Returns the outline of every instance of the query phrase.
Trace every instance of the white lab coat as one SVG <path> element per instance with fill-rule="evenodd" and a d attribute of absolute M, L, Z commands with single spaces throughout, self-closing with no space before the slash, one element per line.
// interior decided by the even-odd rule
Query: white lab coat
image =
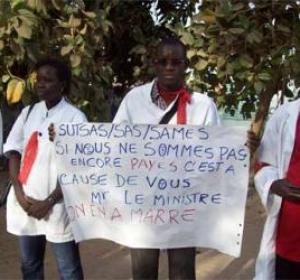
<path fill-rule="evenodd" d="M 261 144 L 258 150 L 258 161 L 270 164 L 258 171 L 255 177 L 255 185 L 268 216 L 265 224 L 258 257 L 256 263 L 255 280 L 270 280 L 275 278 L 275 247 L 277 223 L 282 200 L 280 196 L 274 195 L 269 192 L 272 182 L 285 177 L 288 169 L 290 160 L 294 145 L 296 127 L 300 106 L 300 99 L 293 102 L 287 103 L 278 108 L 267 123 Z"/>
<path fill-rule="evenodd" d="M 38 152 L 27 181 L 23 186 L 25 194 L 39 200 L 46 199 L 49 195 L 56 188 L 57 178 L 57 173 L 54 156 L 54 144 L 48 140 L 48 127 L 50 123 L 56 124 L 62 122 L 86 122 L 86 117 L 82 112 L 63 99 L 55 106 L 48 111 L 44 101 L 35 104 L 26 121 L 29 106 L 25 107 L 22 111 L 14 124 L 12 129 L 4 146 L 4 152 L 7 153 L 14 150 L 22 154 L 29 138 L 34 131 L 38 131 L 41 134 L 38 138 Z M 51 242 L 66 242 L 74 239 L 63 200 L 53 206 L 48 218 L 39 220 L 28 216 L 18 203 L 13 188 L 11 188 L 7 202 L 7 231 L 16 235 L 45 235 L 47 240 Z"/>
<path fill-rule="evenodd" d="M 119 123 L 126 122 L 138 124 L 158 124 L 161 119 L 164 115 L 173 105 L 175 101 L 174 101 L 164 110 L 160 109 L 157 105 L 152 102 L 151 95 L 151 91 L 154 81 L 138 87 L 133 88 L 124 98 L 113 121 L 115 123 Z M 191 103 L 187 105 L 187 124 L 194 125 L 213 125 L 220 124 L 220 119 L 215 105 L 211 98 L 207 97 L 206 95 L 195 92 L 192 95 Z M 175 113 L 168 124 L 177 124 L 177 116 Z"/>

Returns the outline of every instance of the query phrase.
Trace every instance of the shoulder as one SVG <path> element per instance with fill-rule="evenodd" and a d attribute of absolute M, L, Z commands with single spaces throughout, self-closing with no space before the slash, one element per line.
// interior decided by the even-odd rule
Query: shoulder
<path fill-rule="evenodd" d="M 213 99 L 204 94 L 197 92 L 193 92 L 192 95 L 192 104 L 196 104 L 194 105 L 199 106 L 215 107 L 215 103 L 214 103 Z"/>
<path fill-rule="evenodd" d="M 84 119 L 86 119 L 86 117 L 84 113 L 79 109 L 68 101 L 66 100 L 64 100 L 63 106 L 63 110 L 66 111 L 67 111 L 67 113 L 73 116 L 82 117 Z"/>
<path fill-rule="evenodd" d="M 300 99 L 298 99 L 293 101 L 287 102 L 279 106 L 274 113 L 281 114 L 285 113 L 286 112 L 290 112 L 290 111 L 295 109 L 297 110 L 299 108 L 300 104 Z"/>
<path fill-rule="evenodd" d="M 285 121 L 288 115 L 295 114 L 293 113 L 299 112 L 300 100 L 300 99 L 297 99 L 297 100 L 285 103 L 279 106 L 273 113 L 270 118 L 270 121 L 273 122 L 278 122 Z"/>
<path fill-rule="evenodd" d="M 153 82 L 149 82 L 151 83 L 142 84 L 144 85 L 137 86 L 133 88 L 126 94 L 125 98 L 128 100 L 135 100 L 136 98 L 140 99 L 145 98 L 145 96 L 149 95 L 150 97 L 150 93 L 153 85 Z"/>

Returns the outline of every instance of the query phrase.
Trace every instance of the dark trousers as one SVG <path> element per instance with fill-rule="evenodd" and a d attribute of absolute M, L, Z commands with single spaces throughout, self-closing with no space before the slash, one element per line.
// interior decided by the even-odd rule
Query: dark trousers
<path fill-rule="evenodd" d="M 300 262 L 296 262 L 290 261 L 281 257 L 278 255 L 276 255 L 275 272 L 275 278 L 279 280 L 279 279 L 283 280 L 284 279 L 300 279 Z"/>
<path fill-rule="evenodd" d="M 37 236 L 19 236 L 19 244 L 21 253 L 22 271 L 23 279 L 27 280 L 37 280 L 44 279 L 44 257 L 46 245 L 46 240 L 44 235 Z M 68 242 L 58 243 L 51 243 L 52 247 L 58 267 L 60 279 L 64 279 L 69 280 L 73 279 L 79 280 L 83 279 L 83 274 L 81 265 L 78 245 L 73 241 Z"/>
<path fill-rule="evenodd" d="M 195 248 L 181 248 L 177 249 L 167 249 L 168 255 L 169 279 L 195 279 L 195 258 L 196 252 Z M 159 257 L 160 249 L 131 249 L 132 274 L 133 280 L 150 279 L 157 279 L 158 277 Z"/>

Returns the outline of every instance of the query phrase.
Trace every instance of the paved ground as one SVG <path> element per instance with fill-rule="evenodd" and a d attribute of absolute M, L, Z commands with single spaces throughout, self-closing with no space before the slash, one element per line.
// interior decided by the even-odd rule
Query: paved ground
<path fill-rule="evenodd" d="M 257 196 L 253 189 L 251 189 L 247 205 L 245 229 L 242 253 L 241 257 L 237 259 L 231 257 L 217 252 L 213 250 L 201 249 L 197 257 L 197 279 L 252 279 L 253 275 L 255 258 L 257 253 L 264 219 L 264 213 Z M 130 279 L 130 259 L 129 252 L 126 248 L 105 240 L 89 240 L 81 243 L 80 247 L 83 265 L 86 279 Z M 18 251 L 16 238 L 5 231 L 5 209 L 1 207 L 0 212 L 0 279 L 20 279 L 20 273 Z M 51 248 L 47 247 L 45 262 L 46 279 L 58 279 L 55 262 L 51 253 Z M 160 266 L 159 279 L 167 279 L 166 260 L 166 255 L 163 251 Z M 0 174 L 0 182 L 3 181 L 3 174 Z"/>

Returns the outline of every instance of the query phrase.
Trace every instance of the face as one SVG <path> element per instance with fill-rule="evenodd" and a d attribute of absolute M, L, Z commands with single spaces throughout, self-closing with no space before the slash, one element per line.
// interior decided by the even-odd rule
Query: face
<path fill-rule="evenodd" d="M 159 85 L 169 90 L 175 90 L 179 88 L 182 84 L 184 80 L 184 76 L 186 68 L 186 58 L 184 54 L 184 51 L 180 45 L 163 45 L 158 49 L 156 57 L 154 63 Z"/>
<path fill-rule="evenodd" d="M 60 99 L 62 95 L 63 83 L 58 79 L 56 69 L 53 67 L 49 65 L 45 65 L 40 67 L 37 71 L 37 76 L 36 91 L 38 95 L 41 100 L 45 100 L 47 102 L 55 101 Z"/>

